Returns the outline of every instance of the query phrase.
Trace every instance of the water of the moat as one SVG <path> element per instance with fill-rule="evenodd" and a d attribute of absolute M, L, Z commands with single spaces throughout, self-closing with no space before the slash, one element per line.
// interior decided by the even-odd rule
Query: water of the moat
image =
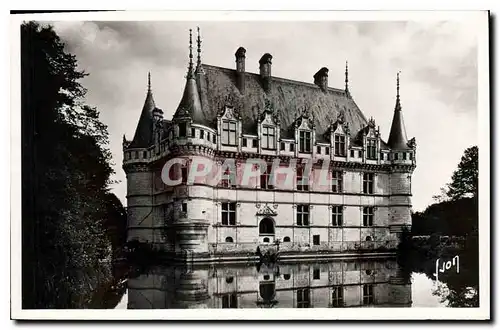
<path fill-rule="evenodd" d="M 454 267 L 439 274 L 439 281 L 435 281 L 435 260 L 430 260 L 424 264 L 408 266 L 394 258 L 385 259 L 341 260 L 318 262 L 279 262 L 275 264 L 222 264 L 200 265 L 193 264 L 179 265 L 127 266 L 127 272 L 117 272 L 122 274 L 107 291 L 100 295 L 92 308 L 141 309 L 225 308 L 325 308 L 348 307 L 475 307 L 479 306 L 478 287 L 478 270 L 475 262 L 470 262 L 465 258 L 460 259 L 459 274 Z M 443 261 L 452 260 L 448 258 L 441 258 L 440 269 Z"/>

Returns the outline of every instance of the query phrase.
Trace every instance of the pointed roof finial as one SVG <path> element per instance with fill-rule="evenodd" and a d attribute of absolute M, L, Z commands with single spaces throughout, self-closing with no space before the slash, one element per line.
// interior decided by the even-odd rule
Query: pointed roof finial
<path fill-rule="evenodd" d="M 148 72 L 148 90 L 147 88 L 148 93 L 151 92 L 151 74 L 152 73 Z"/>
<path fill-rule="evenodd" d="M 201 44 L 200 29 L 201 28 L 197 27 L 197 66 L 199 67 L 201 64 Z"/>
<path fill-rule="evenodd" d="M 193 72 L 193 62 L 192 45 L 192 29 L 189 29 L 189 60 L 188 73 L 188 77 L 192 76 Z"/>
<path fill-rule="evenodd" d="M 400 80 L 399 76 L 401 72 L 402 71 L 398 71 L 397 74 L 397 98 L 399 98 L 399 92 Z"/>
<path fill-rule="evenodd" d="M 346 94 L 350 95 L 349 94 L 348 81 L 348 61 L 346 61 L 345 74 L 345 90 Z"/>
<path fill-rule="evenodd" d="M 398 71 L 397 74 L 397 91 L 396 106 L 396 110 L 401 110 L 400 97 L 400 75 L 401 71 Z"/>

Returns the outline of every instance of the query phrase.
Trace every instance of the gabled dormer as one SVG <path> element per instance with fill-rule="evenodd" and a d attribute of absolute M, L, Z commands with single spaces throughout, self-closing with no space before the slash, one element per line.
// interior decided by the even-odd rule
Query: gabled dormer
<path fill-rule="evenodd" d="M 294 123 L 295 136 L 295 140 L 297 144 L 296 156 L 303 154 L 303 155 L 312 154 L 315 141 L 315 128 L 314 117 L 305 107 L 302 112 L 297 118 Z"/>
<path fill-rule="evenodd" d="M 361 140 L 363 148 L 363 161 L 379 161 L 380 152 L 380 132 L 376 125 L 374 118 L 369 118 L 368 125 L 364 127 L 361 131 Z"/>
<path fill-rule="evenodd" d="M 217 140 L 217 146 L 219 150 L 224 149 L 235 151 L 239 150 L 241 146 L 240 138 L 242 130 L 241 117 L 239 113 L 233 105 L 233 102 L 228 98 L 224 107 L 219 110 L 217 117 L 217 133 L 219 137 Z"/>
<path fill-rule="evenodd" d="M 260 141 L 259 148 L 259 152 L 263 152 L 270 151 L 274 154 L 278 148 L 278 142 L 280 138 L 280 134 L 279 111 L 275 110 L 271 102 L 266 98 L 264 110 L 260 114 L 258 120 L 258 125 L 257 130 Z"/>
<path fill-rule="evenodd" d="M 339 157 L 347 157 L 347 149 L 350 143 L 350 131 L 348 123 L 345 120 L 343 112 L 339 112 L 336 122 L 331 123 L 329 130 L 329 140 L 331 144 L 332 149 L 334 158 Z"/>

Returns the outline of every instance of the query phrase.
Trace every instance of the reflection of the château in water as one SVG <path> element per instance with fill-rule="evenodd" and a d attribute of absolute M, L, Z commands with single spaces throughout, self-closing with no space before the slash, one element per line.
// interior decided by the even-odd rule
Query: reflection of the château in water
<path fill-rule="evenodd" d="M 341 307 L 411 307 L 411 285 L 394 259 L 382 260 L 342 260 L 325 263 L 292 264 L 282 263 L 270 266 L 264 265 L 250 265 L 224 264 L 206 265 L 158 266 L 150 268 L 147 272 L 128 280 L 128 309 L 211 308 L 318 308 Z"/>

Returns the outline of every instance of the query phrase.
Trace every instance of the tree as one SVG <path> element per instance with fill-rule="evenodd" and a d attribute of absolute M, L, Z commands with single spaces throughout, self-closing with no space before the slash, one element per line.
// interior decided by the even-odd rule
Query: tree
<path fill-rule="evenodd" d="M 50 26 L 42 26 L 34 21 L 21 25 L 21 67 L 22 177 L 22 244 L 23 308 L 70 308 L 83 306 L 96 285 L 101 259 L 111 244 L 106 234 L 105 222 L 108 217 L 109 200 L 108 195 L 110 176 L 113 172 L 111 165 L 111 155 L 108 148 L 108 128 L 100 122 L 98 110 L 84 104 L 85 88 L 78 82 L 87 74 L 78 70 L 75 56 L 66 52 L 63 43 Z"/>
<path fill-rule="evenodd" d="M 448 186 L 447 196 L 453 200 L 456 200 L 465 197 L 472 197 L 477 198 L 478 194 L 478 146 L 473 146 L 466 149 L 462 157 L 457 169 L 453 174 L 452 181 Z"/>

